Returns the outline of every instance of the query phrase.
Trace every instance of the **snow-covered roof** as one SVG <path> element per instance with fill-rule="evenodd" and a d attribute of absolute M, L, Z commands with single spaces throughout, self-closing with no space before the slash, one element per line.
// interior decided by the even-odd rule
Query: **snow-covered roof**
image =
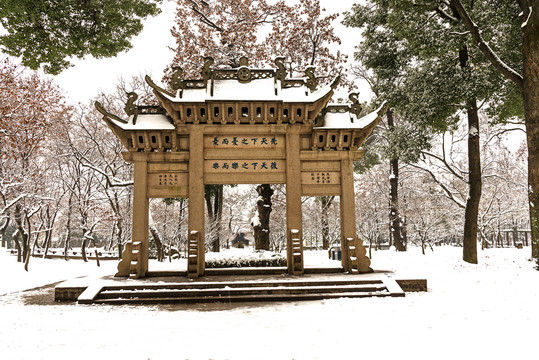
<path fill-rule="evenodd" d="M 376 110 L 360 118 L 355 114 L 349 111 L 331 111 L 331 107 L 322 117 L 323 121 L 323 125 L 318 127 L 314 127 L 314 129 L 363 129 L 378 121 L 380 116 L 385 112 L 386 103 L 384 103 Z"/>
<path fill-rule="evenodd" d="M 160 93 L 168 100 L 175 103 L 189 103 L 196 102 L 203 103 L 209 101 L 281 101 L 289 103 L 299 102 L 306 103 L 312 103 L 322 98 L 332 90 L 331 86 L 326 86 L 317 91 L 312 92 L 305 86 L 281 87 L 280 81 L 273 78 L 268 78 L 264 79 L 255 79 L 245 83 L 240 82 L 236 79 L 224 80 L 209 80 L 206 88 L 191 88 L 180 90 L 173 96 L 163 92 Z"/>
<path fill-rule="evenodd" d="M 129 116 L 127 125 L 121 122 L 113 119 L 110 119 L 111 122 L 118 127 L 123 130 L 175 130 L 175 127 L 171 120 L 166 115 L 162 114 L 139 114 L 136 118 L 135 124 L 133 124 L 134 115 Z"/>

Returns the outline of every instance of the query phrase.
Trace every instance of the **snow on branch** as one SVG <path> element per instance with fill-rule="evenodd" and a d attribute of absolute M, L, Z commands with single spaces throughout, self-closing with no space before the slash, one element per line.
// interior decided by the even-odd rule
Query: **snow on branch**
<path fill-rule="evenodd" d="M 196 1 L 192 0 L 188 0 L 193 4 L 191 8 L 194 12 L 200 16 L 200 21 L 216 30 L 220 32 L 224 32 L 223 28 L 219 27 L 216 23 L 209 19 L 208 16 L 201 11 L 199 9 L 199 5 Z M 204 1 L 200 1 L 203 6 L 209 6 L 207 5 L 209 4 Z"/>
<path fill-rule="evenodd" d="M 442 8 L 440 7 L 439 7 L 434 10 L 441 16 L 441 17 L 455 23 L 458 22 L 458 19 L 450 14 Z"/>
<path fill-rule="evenodd" d="M 133 180 L 125 181 L 112 177 L 103 170 L 91 164 L 91 162 L 82 154 L 79 151 L 76 155 L 82 166 L 89 168 L 104 176 L 109 186 L 114 187 L 124 187 L 133 185 Z"/>
<path fill-rule="evenodd" d="M 448 198 L 457 204 L 460 208 L 465 209 L 466 205 L 464 201 L 456 197 L 454 193 L 440 180 L 437 177 L 432 171 L 424 167 L 420 166 L 416 164 L 408 164 L 412 166 L 423 171 L 424 171 L 429 174 L 434 181 L 438 184 L 445 194 L 447 198 Z"/>
<path fill-rule="evenodd" d="M 528 25 L 527 24 L 532 13 L 533 9 L 530 5 L 529 8 L 529 10 L 528 15 L 525 21 L 521 24 L 521 28 L 523 28 Z"/>
<path fill-rule="evenodd" d="M 471 33 L 474 40 L 479 49 L 484 55 L 501 74 L 516 84 L 521 89 L 523 85 L 523 78 L 520 74 L 503 62 L 482 37 L 480 29 L 471 18 L 469 14 L 462 4 L 460 0 L 451 0 L 450 2 L 455 8 L 463 20 L 465 25 Z"/>
<path fill-rule="evenodd" d="M 4 208 L 0 213 L 2 215 L 3 215 L 14 205 L 21 200 L 27 196 L 27 194 L 23 194 L 25 193 L 21 194 L 16 198 L 10 202 L 6 204 L 6 205 Z"/>

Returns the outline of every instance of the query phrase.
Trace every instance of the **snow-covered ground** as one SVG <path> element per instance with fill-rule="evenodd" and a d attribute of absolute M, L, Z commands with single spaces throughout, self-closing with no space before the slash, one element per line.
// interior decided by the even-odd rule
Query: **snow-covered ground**
<path fill-rule="evenodd" d="M 320 301 L 277 303 L 144 306 L 101 306 L 53 303 L 53 287 L 44 285 L 89 274 L 93 277 L 115 273 L 116 261 L 102 261 L 99 269 L 94 262 L 31 259 L 29 273 L 11 257 L 0 251 L 0 268 L 3 278 L 0 283 L 0 359 L 9 359 L 317 359 L 361 358 L 376 359 L 536 359 L 536 330 L 539 319 L 539 273 L 529 259 L 530 249 L 491 249 L 480 252 L 480 265 L 470 265 L 461 261 L 461 248 L 439 247 L 423 256 L 416 247 L 405 253 L 386 251 L 373 252 L 372 268 L 383 270 L 395 270 L 398 278 L 428 278 L 429 291 L 425 293 L 408 293 L 405 298 L 340 299 Z M 327 262 L 325 252 L 306 252 L 306 263 Z"/>

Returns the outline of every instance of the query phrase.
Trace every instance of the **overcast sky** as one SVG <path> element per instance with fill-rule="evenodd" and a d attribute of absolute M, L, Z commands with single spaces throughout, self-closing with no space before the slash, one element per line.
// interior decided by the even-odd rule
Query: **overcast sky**
<path fill-rule="evenodd" d="M 164 68 L 172 61 L 173 53 L 167 48 L 174 45 L 170 30 L 174 22 L 175 10 L 175 1 L 164 0 L 162 6 L 162 12 L 159 16 L 147 19 L 144 23 L 144 30 L 132 40 L 133 48 L 127 52 L 121 53 L 114 58 L 96 59 L 89 57 L 83 60 L 73 59 L 75 66 L 63 71 L 56 79 L 59 84 L 66 92 L 68 97 L 73 101 L 86 103 L 100 91 L 111 92 L 120 76 L 127 79 L 140 73 L 145 74 L 151 74 L 155 81 L 160 81 Z M 336 34 L 342 39 L 341 52 L 348 54 L 351 62 L 355 44 L 359 42 L 360 29 L 345 28 L 341 23 L 342 16 L 334 24 Z M 321 0 L 321 6 L 326 9 L 328 13 L 341 13 L 350 9 L 357 1 L 351 0 Z M 365 85 L 360 85 L 360 99 L 365 100 L 371 94 Z M 346 94 L 339 94 L 340 97 Z"/>

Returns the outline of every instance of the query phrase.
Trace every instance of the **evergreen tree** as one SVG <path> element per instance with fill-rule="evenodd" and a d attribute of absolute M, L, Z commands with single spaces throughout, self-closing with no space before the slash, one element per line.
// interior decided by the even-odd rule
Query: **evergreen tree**
<path fill-rule="evenodd" d="M 516 0 L 511 2 L 500 0 L 492 0 L 484 5 L 489 12 L 485 15 L 473 8 L 473 3 L 464 5 L 460 0 L 452 0 L 441 3 L 439 9 L 450 8 L 457 12 L 468 30 L 467 36 L 472 39 L 477 48 L 494 68 L 518 89 L 522 97 L 527 138 L 528 160 L 528 192 L 531 230 L 532 238 L 532 256 L 537 260 L 539 269 L 539 35 L 539 0 Z M 513 91 L 505 94 L 508 105 L 504 106 L 504 116 L 516 116 L 522 113 Z"/>
<path fill-rule="evenodd" d="M 10 55 L 21 57 L 23 64 L 35 70 L 42 66 L 46 73 L 57 74 L 71 65 L 68 58 L 72 57 L 82 58 L 88 54 L 97 58 L 111 57 L 131 47 L 130 39 L 142 30 L 142 19 L 158 14 L 161 10 L 156 6 L 162 0 L 3 0 L 0 4 L 0 24 L 8 33 L 0 36 L 0 50 Z"/>
<path fill-rule="evenodd" d="M 430 2 L 398 1 L 375 0 L 364 6 L 357 4 L 353 9 L 354 15 L 349 14 L 347 20 L 350 25 L 365 26 L 365 40 L 360 57 L 380 81 L 380 93 L 391 101 L 402 117 L 416 125 L 416 129 L 428 129 L 432 131 L 445 131 L 455 125 L 460 113 L 466 113 L 469 127 L 468 146 L 468 155 L 469 173 L 466 179 L 469 189 L 469 194 L 465 209 L 464 243 L 463 260 L 477 264 L 477 224 L 478 210 L 481 193 L 481 174 L 479 148 L 479 102 L 487 102 L 495 94 L 501 96 L 507 89 L 501 77 L 477 52 L 471 45 L 465 34 L 460 16 L 457 12 L 435 11 Z"/>

